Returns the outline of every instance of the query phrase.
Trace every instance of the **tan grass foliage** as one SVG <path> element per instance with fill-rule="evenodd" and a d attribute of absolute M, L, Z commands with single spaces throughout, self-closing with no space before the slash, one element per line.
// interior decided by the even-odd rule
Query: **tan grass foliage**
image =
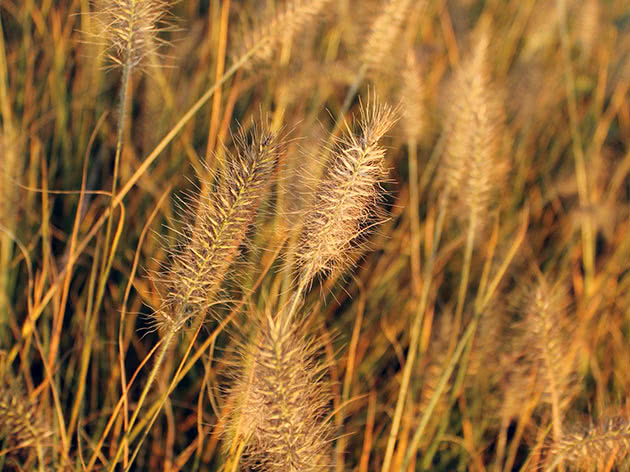
<path fill-rule="evenodd" d="M 355 472 L 570 470 L 625 470 L 630 433 L 628 416 L 595 422 L 610 412 L 627 412 L 630 387 L 630 269 L 630 3 L 626 0 L 0 0 L 0 470 L 32 471 Z M 573 429 L 572 418 L 588 413 L 587 426 Z"/>

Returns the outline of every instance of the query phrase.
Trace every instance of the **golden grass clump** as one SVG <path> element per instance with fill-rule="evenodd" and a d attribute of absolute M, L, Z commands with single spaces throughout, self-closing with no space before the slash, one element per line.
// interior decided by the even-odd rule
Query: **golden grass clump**
<path fill-rule="evenodd" d="M 508 169 L 508 164 L 501 154 L 501 145 L 505 132 L 504 123 L 505 119 L 501 94 L 490 77 L 488 51 L 489 37 L 485 30 L 477 42 L 471 57 L 458 70 L 451 85 L 445 119 L 444 129 L 446 142 L 442 170 L 442 180 L 449 196 L 453 197 L 465 210 L 464 214 L 483 214 L 489 204 L 494 190 L 504 179 Z"/>
<path fill-rule="evenodd" d="M 315 338 L 306 336 L 303 320 L 294 319 L 290 322 L 284 316 L 273 317 L 268 313 L 260 322 L 254 342 L 246 341 L 243 347 L 243 367 L 232 390 L 235 406 L 229 422 L 227 445 L 245 442 L 240 462 L 246 467 L 269 472 L 306 472 L 328 470 L 331 459 L 328 454 L 331 438 L 331 425 L 326 421 L 331 395 L 327 382 L 324 378 L 326 366 L 315 359 L 322 345 Z"/>
<path fill-rule="evenodd" d="M 566 435 L 553 449 L 553 456 L 556 460 L 561 459 L 565 461 L 575 469 L 584 470 L 605 470 L 606 465 L 618 464 L 622 460 L 626 458 L 630 452 L 630 421 L 625 417 L 613 417 Z"/>
<path fill-rule="evenodd" d="M 336 472 L 483 471 L 630 470 L 630 402 L 630 1 L 626 0 L 41 0 L 0 0 L 0 471 L 144 471 L 241 472 L 332 470 Z M 599 422 L 612 412 L 624 418 Z"/>
<path fill-rule="evenodd" d="M 387 170 L 384 164 L 385 149 L 378 143 L 395 121 L 395 111 L 389 106 L 373 102 L 361 108 L 360 117 L 358 121 L 358 133 L 353 132 L 348 125 L 346 134 L 335 144 L 332 160 L 316 192 L 312 206 L 306 217 L 296 256 L 301 283 L 309 283 L 317 274 L 334 272 L 343 268 L 351 259 L 352 254 L 367 231 L 375 226 L 383 220 L 379 213 L 379 201 L 384 193 L 381 184 L 387 180 Z"/>
<path fill-rule="evenodd" d="M 253 130 L 249 137 L 242 129 L 235 137 L 236 151 L 228 155 L 226 167 L 221 173 L 216 191 L 205 192 L 200 196 L 191 196 L 183 205 L 191 208 L 191 220 L 185 227 L 185 244 L 171 250 L 172 266 L 164 276 L 168 291 L 162 306 L 154 315 L 156 324 L 162 329 L 179 331 L 191 318 L 205 315 L 240 245 L 243 241 L 265 191 L 275 167 L 279 148 L 278 136 L 269 132 L 264 125 Z"/>
<path fill-rule="evenodd" d="M 317 20 L 331 0 L 286 0 L 276 11 L 265 15 L 257 21 L 255 26 L 245 33 L 237 40 L 233 55 L 236 59 L 250 53 L 252 54 L 249 65 L 260 65 L 268 63 L 272 60 L 277 48 L 285 38 L 290 38 L 308 26 L 312 26 Z"/>
<path fill-rule="evenodd" d="M 116 66 L 134 68 L 140 65 L 145 57 L 158 51 L 165 42 L 157 35 L 168 28 L 166 21 L 168 2 L 164 0 L 97 0 L 95 16 L 100 27 L 99 36 L 105 37 L 107 49 L 107 57 Z"/>

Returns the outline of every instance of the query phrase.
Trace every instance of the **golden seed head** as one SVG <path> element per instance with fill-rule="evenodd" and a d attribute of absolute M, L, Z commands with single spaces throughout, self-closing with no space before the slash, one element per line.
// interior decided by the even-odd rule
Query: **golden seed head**
<path fill-rule="evenodd" d="M 166 42 L 159 37 L 159 33 L 168 30 L 169 26 L 166 21 L 168 2 L 164 0 L 99 0 L 95 2 L 97 6 L 94 15 L 99 25 L 98 39 L 105 38 L 108 58 L 115 66 L 134 68 L 141 65 L 145 57 L 158 51 Z"/>
<path fill-rule="evenodd" d="M 311 208 L 306 217 L 296 256 L 301 279 L 311 281 L 317 274 L 339 270 L 346 266 L 368 230 L 384 220 L 379 211 L 379 201 L 383 195 L 382 185 L 387 179 L 387 170 L 384 164 L 385 149 L 378 143 L 395 121 L 395 113 L 390 107 L 373 102 L 361 107 L 361 115 L 358 121 L 358 132 L 353 132 L 348 126 L 346 134 L 336 142 L 331 162 L 318 188 Z"/>
<path fill-rule="evenodd" d="M 489 41 L 488 35 L 484 33 L 478 41 L 471 57 L 457 72 L 449 96 L 450 101 L 447 107 L 444 127 L 446 143 L 441 171 L 441 180 L 449 195 L 457 200 L 468 213 L 474 212 L 481 213 L 485 212 L 497 187 L 504 181 L 509 167 L 507 161 L 501 157 L 501 147 L 505 132 L 504 126 L 505 118 L 501 97 L 491 80 L 488 68 L 487 50 Z"/>
<path fill-rule="evenodd" d="M 19 381 L 13 377 L 9 372 L 0 370 L 0 443 L 4 444 L 5 449 L 15 448 L 15 452 L 20 449 L 34 448 L 36 444 L 40 444 L 51 434 L 39 413 L 36 402 L 29 400 L 28 396 L 24 393 Z"/>
<path fill-rule="evenodd" d="M 279 148 L 279 139 L 262 126 L 254 129 L 249 137 L 241 130 L 235 139 L 236 151 L 228 155 L 226 168 L 220 173 L 216 190 L 192 196 L 182 204 L 189 209 L 190 220 L 185 229 L 185 243 L 171 250 L 172 266 L 163 278 L 168 289 L 163 305 L 154 315 L 157 325 L 162 329 L 179 331 L 191 318 L 204 317 L 230 266 L 246 236 L 246 232 L 253 219 L 274 170 Z"/>
<path fill-rule="evenodd" d="M 390 54 L 405 21 L 409 9 L 413 2 L 410 0 L 390 0 L 384 7 L 381 13 L 374 21 L 369 35 L 366 41 L 362 54 L 362 62 L 371 69 L 379 71 L 384 68 L 388 54 Z"/>
<path fill-rule="evenodd" d="M 248 64 L 255 64 L 259 65 L 269 63 L 273 58 L 278 47 L 285 38 L 290 38 L 294 35 L 315 24 L 326 6 L 332 0 L 288 0 L 277 11 L 270 15 L 263 15 L 263 19 L 241 36 L 235 43 L 237 45 L 233 53 L 236 60 L 254 49 Z"/>
<path fill-rule="evenodd" d="M 329 469 L 327 456 L 332 428 L 325 420 L 331 398 L 330 389 L 324 377 L 326 366 L 317 362 L 316 357 L 322 345 L 315 339 L 307 337 L 301 319 L 288 324 L 282 317 L 274 318 L 268 313 L 260 322 L 254 341 L 246 342 L 243 348 L 246 366 L 238 376 L 232 394 L 235 401 L 235 408 L 229 422 L 228 437 L 231 442 L 244 438 L 247 444 L 241 460 L 244 465 L 271 472 L 313 472 Z"/>
<path fill-rule="evenodd" d="M 524 284 L 525 290 L 522 303 L 523 320 L 520 324 L 521 336 L 520 341 L 529 364 L 538 373 L 540 389 L 545 394 L 543 400 L 547 402 L 553 402 L 554 395 L 557 399 L 560 410 L 564 410 L 571 398 L 571 386 L 574 380 L 575 364 L 570 355 L 570 343 L 575 342 L 567 314 L 568 301 L 567 296 L 567 291 L 561 283 L 550 285 L 541 275 L 538 281 Z"/>
<path fill-rule="evenodd" d="M 410 50 L 407 57 L 406 67 L 403 72 L 403 84 L 401 101 L 403 109 L 403 124 L 406 135 L 408 139 L 412 139 L 416 141 L 422 137 L 425 132 L 426 126 L 426 119 L 425 92 L 421 77 L 421 71 L 415 54 Z"/>
<path fill-rule="evenodd" d="M 612 465 L 630 454 L 630 420 L 626 417 L 613 417 L 597 423 L 577 428 L 572 432 L 567 433 L 558 444 L 554 446 L 552 457 L 560 456 L 574 467 L 586 470 L 592 470 L 601 464 L 607 463 Z"/>

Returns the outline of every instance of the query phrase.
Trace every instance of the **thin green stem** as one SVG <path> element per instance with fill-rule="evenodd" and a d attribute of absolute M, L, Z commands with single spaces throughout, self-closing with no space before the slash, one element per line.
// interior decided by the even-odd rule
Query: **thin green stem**
<path fill-rule="evenodd" d="M 119 444 L 114 457 L 110 463 L 108 470 L 110 472 L 114 470 L 122 452 L 129 439 L 132 429 L 150 390 L 164 361 L 166 354 L 175 335 L 175 331 L 171 329 L 162 340 L 162 346 L 147 380 L 144 388 L 141 394 L 134 412 L 129 422 L 128 429 Z"/>
<path fill-rule="evenodd" d="M 478 213 L 476 208 L 471 208 L 464 258 L 464 263 L 461 275 L 456 308 L 453 325 L 453 335 L 449 350 L 449 354 L 452 352 L 461 327 L 463 308 L 465 304 L 467 290 L 469 281 L 471 266 L 472 255 L 474 247 L 474 241 L 477 225 Z"/>
<path fill-rule="evenodd" d="M 433 458 L 439 447 L 440 441 L 449 424 L 450 418 L 450 414 L 457 399 L 466 374 L 467 367 L 467 363 L 472 346 L 472 342 L 469 342 L 463 354 L 461 364 L 451 390 L 450 396 L 445 413 L 441 419 L 438 431 L 428 452 L 424 457 L 422 465 L 424 469 L 427 469 L 432 462 Z"/>
<path fill-rule="evenodd" d="M 460 340 L 451 358 L 447 367 L 441 377 L 439 382 L 423 415 L 405 455 L 402 466 L 400 470 L 405 470 L 408 466 L 412 456 L 418 448 L 418 444 L 421 437 L 441 396 L 447 385 L 449 379 L 466 347 L 473 337 L 478 324 L 481 313 L 477 313 L 467 328 L 464 334 Z"/>
<path fill-rule="evenodd" d="M 388 441 L 385 455 L 381 469 L 382 472 L 389 472 L 400 425 L 405 402 L 418 347 L 425 313 L 430 292 L 433 268 L 441 236 L 442 229 L 446 213 L 446 207 L 448 200 L 448 195 L 444 195 L 440 203 L 431 253 L 423 273 L 423 286 L 419 304 L 412 324 L 409 348 L 403 372 L 403 376 Z"/>
<path fill-rule="evenodd" d="M 109 273 L 114 256 L 115 248 L 110 246 L 111 244 L 112 219 L 113 221 L 114 208 L 116 204 L 115 197 L 117 189 L 117 185 L 120 161 L 122 150 L 127 111 L 128 93 L 131 68 L 128 59 L 123 66 L 119 101 L 120 112 L 117 125 L 117 137 L 115 154 L 114 159 L 114 167 L 109 217 L 107 221 L 104 245 L 104 254 L 100 285 L 104 285 Z M 97 302 L 97 310 L 100 303 Z M 99 293 L 102 289 L 99 286 Z M 112 253 L 109 254 L 110 248 Z"/>
<path fill-rule="evenodd" d="M 566 0 L 557 0 L 557 10 L 564 62 L 565 72 L 565 80 L 570 127 L 572 139 L 572 147 L 575 164 L 576 179 L 580 204 L 583 208 L 587 208 L 590 204 L 587 173 L 581 135 L 579 131 L 577 105 L 575 90 L 575 81 L 570 56 L 570 42 L 566 17 Z M 595 247 L 593 229 L 590 217 L 583 215 L 580 219 L 583 247 L 583 261 L 585 277 L 585 291 L 588 296 L 592 289 L 595 267 Z"/>

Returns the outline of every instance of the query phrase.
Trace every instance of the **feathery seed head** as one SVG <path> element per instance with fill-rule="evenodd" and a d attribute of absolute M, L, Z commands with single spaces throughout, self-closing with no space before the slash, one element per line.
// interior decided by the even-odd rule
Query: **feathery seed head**
<path fill-rule="evenodd" d="M 236 42 L 237 46 L 234 55 L 238 58 L 242 57 L 249 52 L 255 49 L 249 62 L 250 66 L 254 64 L 265 64 L 271 61 L 278 47 L 285 38 L 289 38 L 315 22 L 326 6 L 332 0 L 287 0 L 279 10 L 272 15 L 267 14 L 259 24 L 243 35 L 241 40 Z"/>
<path fill-rule="evenodd" d="M 523 308 L 524 317 L 521 323 L 522 335 L 521 342 L 527 358 L 532 367 L 540 374 L 540 390 L 545 393 L 544 401 L 553 402 L 555 397 L 561 411 L 565 409 L 571 397 L 571 385 L 574 380 L 575 364 L 570 355 L 570 343 L 574 342 L 568 317 L 566 311 L 568 306 L 567 292 L 561 283 L 550 285 L 542 277 L 536 283 L 525 283 L 526 291 L 523 298 Z"/>
<path fill-rule="evenodd" d="M 257 128 L 248 137 L 241 129 L 235 139 L 236 151 L 228 155 L 226 168 L 221 172 L 216 191 L 194 197 L 196 207 L 185 230 L 186 236 L 184 246 L 171 251 L 172 266 L 165 278 L 168 291 L 162 306 L 154 315 L 156 324 L 162 329 L 178 331 L 192 318 L 205 315 L 231 263 L 246 235 L 247 230 L 265 193 L 265 189 L 274 170 L 279 148 L 279 141 L 276 135 L 270 133 L 265 127 Z"/>
<path fill-rule="evenodd" d="M 389 106 L 368 102 L 367 106 L 362 106 L 358 125 L 359 131 L 355 134 L 348 126 L 346 134 L 336 144 L 331 162 L 316 192 L 312 207 L 306 217 L 296 256 L 300 277 L 303 281 L 310 282 L 319 273 L 340 270 L 347 264 L 361 239 L 370 228 L 383 221 L 379 211 L 379 201 L 384 193 L 381 184 L 387 180 L 387 171 L 384 164 L 385 149 L 379 145 L 379 141 L 395 122 L 395 112 Z"/>
<path fill-rule="evenodd" d="M 8 371 L 3 369 L 0 373 L 0 442 L 6 447 L 18 450 L 33 447 L 48 437 L 50 433 L 45 427 L 34 402 L 29 400 L 23 391 L 19 381 L 13 377 Z"/>
<path fill-rule="evenodd" d="M 469 212 L 486 212 L 494 191 L 504 178 L 508 170 L 508 162 L 501 158 L 501 142 L 504 136 L 504 123 L 505 119 L 501 97 L 491 80 L 488 69 L 487 51 L 489 38 L 487 33 L 481 35 L 471 57 L 456 74 L 451 90 L 445 118 L 446 145 L 444 159 L 441 171 L 441 179 L 449 195 L 455 198 Z"/>
<path fill-rule="evenodd" d="M 246 445 L 241 461 L 246 466 L 269 472 L 311 472 L 329 469 L 327 454 L 331 432 L 330 426 L 325 420 L 330 400 L 329 385 L 324 378 L 325 366 L 317 362 L 316 357 L 321 345 L 318 341 L 307 337 L 302 320 L 290 322 L 267 314 L 260 322 L 255 340 L 244 345 L 245 367 L 238 377 L 232 394 L 235 400 L 235 408 L 229 422 L 228 433 L 228 442 L 244 438 Z"/>
<path fill-rule="evenodd" d="M 163 31 L 169 29 L 166 21 L 168 1 L 164 0 L 98 0 L 95 17 L 100 25 L 100 37 L 104 37 L 107 42 L 107 56 L 115 66 L 127 67 L 132 68 L 139 66 L 147 55 L 157 52 L 164 42 L 158 35 Z"/>
<path fill-rule="evenodd" d="M 407 16 L 407 12 L 412 4 L 412 0 L 390 0 L 385 6 L 380 14 L 374 21 L 369 35 L 366 41 L 362 54 L 362 62 L 371 69 L 382 70 L 387 57 L 390 52 Z"/>
<path fill-rule="evenodd" d="M 560 456 L 573 466 L 581 470 L 591 470 L 605 463 L 616 463 L 630 454 L 630 420 L 625 417 L 614 417 L 567 434 L 554 448 L 554 456 Z"/>
<path fill-rule="evenodd" d="M 403 74 L 403 85 L 401 102 L 403 107 L 404 130 L 408 138 L 416 141 L 424 134 L 426 126 L 425 90 L 420 75 L 420 67 L 414 53 L 410 50 L 407 57 L 407 62 Z"/>

